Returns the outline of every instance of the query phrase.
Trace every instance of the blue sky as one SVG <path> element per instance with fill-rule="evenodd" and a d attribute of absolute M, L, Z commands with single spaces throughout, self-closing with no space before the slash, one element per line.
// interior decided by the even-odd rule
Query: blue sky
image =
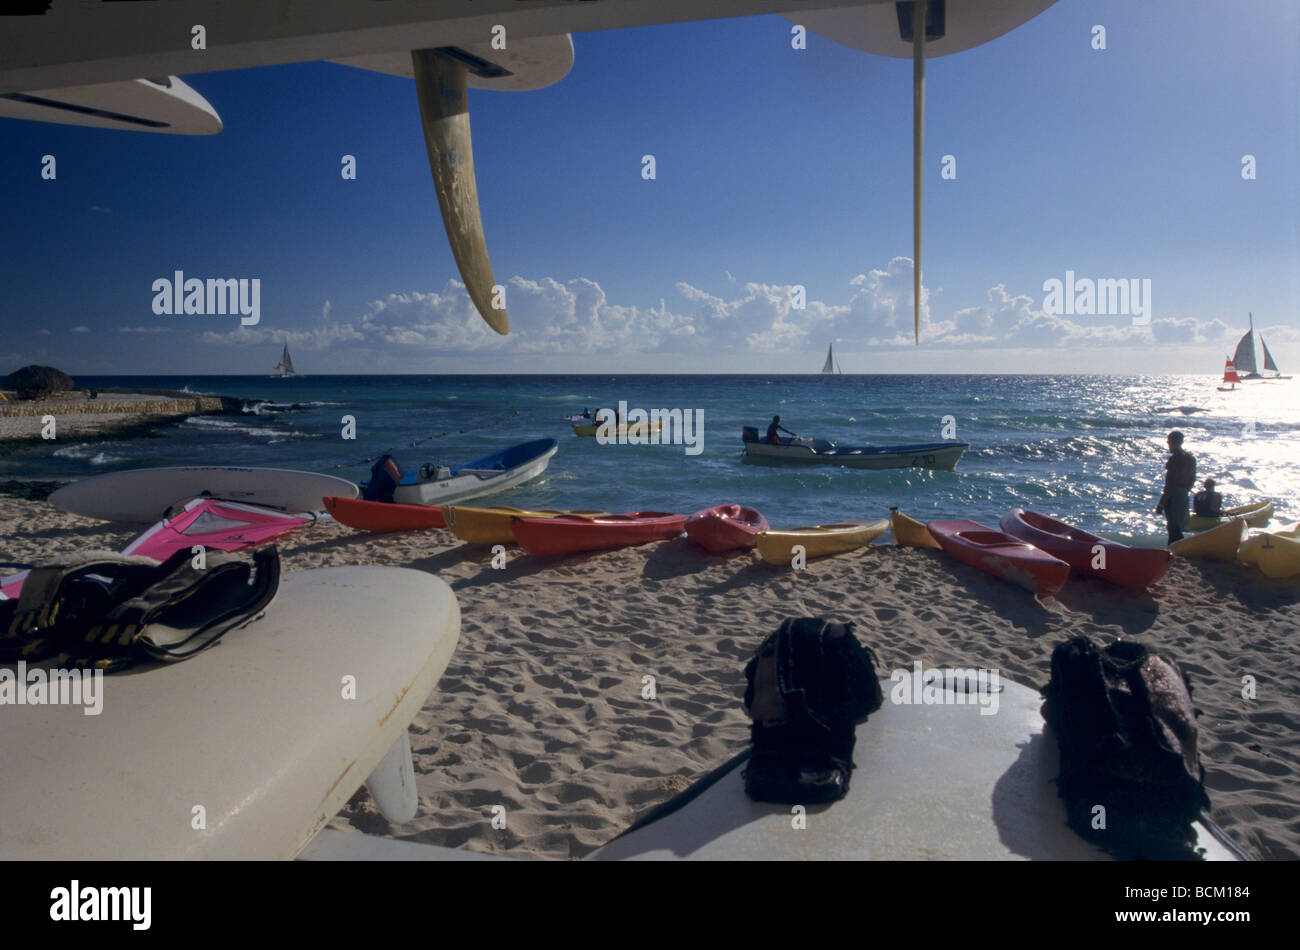
<path fill-rule="evenodd" d="M 443 232 L 409 80 L 317 62 L 184 77 L 222 114 L 225 131 L 206 137 L 147 135 L 0 120 L 0 168 L 8 222 L 1 245 L 0 370 L 39 361 L 77 373 L 265 373 L 287 337 L 302 372 L 816 371 L 831 341 L 846 372 L 1216 372 L 1252 312 L 1284 370 L 1300 364 L 1299 13 L 1294 3 L 1061 2 L 998 41 L 928 63 L 924 277 L 929 317 L 921 348 L 911 342 L 911 66 L 810 36 L 806 51 L 791 50 L 789 21 L 771 16 L 575 35 L 576 65 L 562 83 L 531 93 L 470 92 L 480 203 L 496 276 L 505 286 L 515 332 L 500 339 L 471 314 Z M 262 323 L 241 330 L 235 317 L 154 315 L 151 282 L 179 268 L 192 277 L 260 277 Z M 1078 277 L 1150 279 L 1153 323 L 1135 328 L 1130 318 L 1044 314 L 1044 280 Z M 57 156 L 58 180 L 40 180 L 41 155 Z M 342 154 L 357 156 L 358 180 L 341 179 Z M 641 155 L 656 156 L 657 179 L 641 179 Z M 1106 26 L 1107 50 L 1091 49 L 1093 25 Z M 806 287 L 807 308 L 790 309 L 793 284 Z M 1258 179 L 1243 181 L 1240 161 L 1255 155 Z M 940 178 L 942 156 L 955 156 L 957 179 Z"/>

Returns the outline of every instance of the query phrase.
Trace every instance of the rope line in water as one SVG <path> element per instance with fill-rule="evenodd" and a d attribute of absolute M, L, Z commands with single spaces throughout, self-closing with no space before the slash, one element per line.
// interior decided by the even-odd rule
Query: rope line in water
<path fill-rule="evenodd" d="M 431 440 L 454 434 L 458 435 L 493 427 L 520 415 L 519 409 L 514 408 L 508 416 L 502 417 L 492 422 L 467 429 L 461 429 L 453 432 L 449 430 L 427 436 L 409 443 L 404 447 L 416 447 Z M 331 469 L 349 468 L 364 464 L 371 464 L 384 454 L 392 454 L 395 447 L 390 446 L 375 456 L 363 458 L 355 461 L 335 464 Z"/>

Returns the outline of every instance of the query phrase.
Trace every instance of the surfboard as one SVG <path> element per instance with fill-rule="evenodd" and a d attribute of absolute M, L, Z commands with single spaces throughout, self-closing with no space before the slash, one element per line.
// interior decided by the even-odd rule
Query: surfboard
<path fill-rule="evenodd" d="M 11 764 L 0 792 L 0 859 L 13 860 L 289 859 L 295 857 L 371 775 L 382 786 L 376 800 L 410 800 L 392 787 L 390 749 L 404 741 L 407 729 L 445 668 L 459 638 L 460 610 L 448 585 L 428 573 L 406 569 L 351 566 L 286 574 L 264 617 L 225 635 L 215 647 L 183 662 L 101 678 L 101 713 L 87 716 L 82 705 L 5 705 L 0 760 Z"/>
<path fill-rule="evenodd" d="M 120 130 L 192 135 L 205 135 L 219 133 L 223 127 L 221 119 L 208 101 L 194 89 L 174 75 L 159 79 L 139 79 L 99 84 L 0 94 L 0 117 Z"/>
<path fill-rule="evenodd" d="M 213 467 L 173 467 L 130 470 L 103 474 L 62 487 L 51 494 L 46 500 L 65 511 L 106 521 L 149 523 L 161 519 L 169 507 L 182 500 L 204 495 L 294 512 L 315 512 L 323 509 L 325 496 L 357 497 L 360 491 L 354 483 L 332 476 L 306 472 L 263 468 Z"/>
<path fill-rule="evenodd" d="M 1065 826 L 1066 812 L 1052 781 L 1059 774 L 1056 742 L 1044 729 L 1038 691 L 1003 681 L 996 714 L 981 715 L 981 706 L 951 702 L 958 695 L 951 680 L 945 681 L 946 705 L 895 705 L 890 702 L 891 681 L 884 680 L 885 704 L 858 728 L 849 794 L 836 804 L 808 806 L 800 829 L 790 806 L 753 802 L 745 794 L 740 760 L 671 801 L 655 819 L 634 828 L 590 855 L 591 860 L 1078 860 L 1104 860 L 1110 857 Z M 1208 860 L 1235 860 L 1240 854 L 1198 823 L 1198 838 Z"/>

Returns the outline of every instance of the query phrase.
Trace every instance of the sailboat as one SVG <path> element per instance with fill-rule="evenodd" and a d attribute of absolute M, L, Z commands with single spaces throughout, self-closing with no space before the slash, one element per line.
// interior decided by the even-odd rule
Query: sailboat
<path fill-rule="evenodd" d="M 300 376 L 295 370 L 288 349 L 286 339 L 280 360 L 271 374 L 271 378 L 289 378 Z"/>
<path fill-rule="evenodd" d="M 1226 361 L 1223 379 L 1223 383 L 1229 385 L 1222 385 L 1218 387 L 1219 391 L 1234 391 L 1235 387 L 1241 380 L 1236 371 L 1233 360 L 1230 356 Z"/>
<path fill-rule="evenodd" d="M 828 348 L 828 353 L 825 362 L 821 371 L 822 375 L 841 374 L 843 373 L 835 364 L 833 356 L 833 343 Z"/>
<path fill-rule="evenodd" d="M 1263 374 L 1259 373 L 1254 344 L 1253 313 L 1249 313 L 1250 328 L 1239 342 L 1231 361 L 1240 375 L 1240 381 L 1268 379 L 1290 379 L 1291 377 L 1281 375 L 1277 365 L 1262 336 L 1259 337 L 1263 353 Z"/>

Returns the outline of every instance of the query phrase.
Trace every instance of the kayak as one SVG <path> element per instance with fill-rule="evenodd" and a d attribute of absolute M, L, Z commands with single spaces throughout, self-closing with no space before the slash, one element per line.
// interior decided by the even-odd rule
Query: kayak
<path fill-rule="evenodd" d="M 1242 543 L 1238 552 L 1238 559 L 1256 565 L 1264 575 L 1273 578 L 1288 578 L 1300 574 L 1300 529 L 1260 534 L 1249 538 Z"/>
<path fill-rule="evenodd" d="M 593 516 L 571 515 L 533 519 L 517 518 L 512 520 L 512 528 L 516 541 L 531 555 L 559 556 L 583 552 L 618 548 L 674 538 L 682 533 L 687 516 L 660 512 L 632 512 L 621 514 Z"/>
<path fill-rule="evenodd" d="M 515 544 L 515 539 L 511 526 L 512 518 L 551 518 L 563 515 L 600 515 L 606 513 L 592 510 L 528 510 L 505 506 L 494 506 L 487 508 L 479 508 L 456 506 L 443 506 L 442 511 L 446 525 L 456 537 L 468 543 L 481 544 Z"/>
<path fill-rule="evenodd" d="M 1246 530 L 1246 523 L 1244 519 L 1238 518 L 1197 534 L 1189 535 L 1169 545 L 1169 550 L 1176 555 L 1186 557 L 1204 557 L 1228 561 L 1234 560 Z"/>
<path fill-rule="evenodd" d="M 755 548 L 757 532 L 768 530 L 769 525 L 764 516 L 756 509 L 735 504 L 726 504 L 699 511 L 689 517 L 685 524 L 685 531 L 690 538 L 710 553 L 720 554 L 735 550 Z"/>
<path fill-rule="evenodd" d="M 370 501 L 340 497 L 325 497 L 323 501 L 328 512 L 336 521 L 358 530 L 381 532 L 418 530 L 446 527 L 442 509 L 435 506 L 409 505 Z"/>
<path fill-rule="evenodd" d="M 852 521 L 834 524 L 803 527 L 787 530 L 761 530 L 756 537 L 757 551 L 764 561 L 779 566 L 789 566 L 794 558 L 794 546 L 801 545 L 807 558 L 832 555 L 854 550 L 869 544 L 888 529 L 890 522 L 884 518 L 870 521 Z"/>
<path fill-rule="evenodd" d="M 945 551 L 962 562 L 1018 585 L 1035 594 L 1054 594 L 1064 585 L 1069 573 L 1069 564 L 1030 544 L 973 521 L 958 520 L 954 521 L 931 521 L 926 526 Z"/>
<path fill-rule="evenodd" d="M 1274 504 L 1270 501 L 1262 501 L 1224 510 L 1223 517 L 1216 518 L 1191 515 L 1188 524 L 1189 531 L 1202 531 L 1228 522 L 1237 517 L 1243 517 L 1247 525 L 1253 527 L 1262 527 L 1268 523 L 1274 512 Z"/>
<path fill-rule="evenodd" d="M 939 544 L 930 533 L 925 524 L 907 516 L 896 508 L 891 508 L 891 529 L 897 546 L 902 546 L 941 549 Z"/>
<path fill-rule="evenodd" d="M 1001 520 L 1000 527 L 1006 534 L 1032 545 L 1064 561 L 1077 571 L 1098 577 L 1120 586 L 1141 589 L 1159 581 L 1168 571 L 1173 556 L 1166 548 L 1137 548 L 1106 539 L 1037 513 L 1017 508 L 1007 513 Z"/>

